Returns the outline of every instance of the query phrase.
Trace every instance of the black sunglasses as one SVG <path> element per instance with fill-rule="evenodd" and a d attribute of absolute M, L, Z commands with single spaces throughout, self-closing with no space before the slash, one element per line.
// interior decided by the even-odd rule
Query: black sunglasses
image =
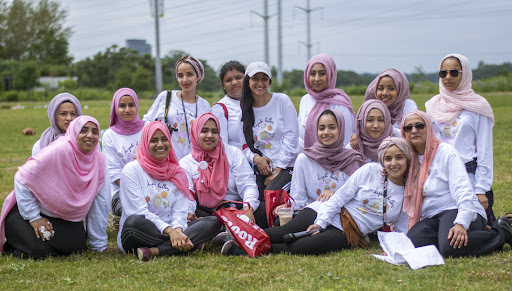
<path fill-rule="evenodd" d="M 461 70 L 452 69 L 450 70 L 440 70 L 438 74 L 440 78 L 445 78 L 449 72 L 452 77 L 458 77 L 459 73 L 463 73 L 462 72 Z"/>
<path fill-rule="evenodd" d="M 424 123 L 417 123 L 414 125 L 404 125 L 403 128 L 404 132 L 411 132 L 414 126 L 417 130 L 422 130 L 424 129 L 426 124 Z"/>

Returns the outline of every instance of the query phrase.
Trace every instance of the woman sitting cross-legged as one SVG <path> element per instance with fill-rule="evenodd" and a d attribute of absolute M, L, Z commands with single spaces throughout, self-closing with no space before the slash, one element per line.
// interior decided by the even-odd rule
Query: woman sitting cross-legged
<path fill-rule="evenodd" d="M 189 199 L 193 199 L 188 187 L 186 173 L 180 166 L 171 146 L 169 131 L 163 123 L 156 121 L 148 124 L 143 129 L 137 152 L 137 159 L 129 163 L 124 167 L 121 175 L 120 196 L 123 209 L 117 241 L 118 247 L 125 252 L 137 252 L 139 260 L 148 260 L 152 257 L 160 255 L 173 255 L 200 248 L 203 242 L 211 239 L 218 231 L 221 225 L 220 221 L 214 217 L 208 217 L 199 219 L 187 224 L 188 205 Z"/>

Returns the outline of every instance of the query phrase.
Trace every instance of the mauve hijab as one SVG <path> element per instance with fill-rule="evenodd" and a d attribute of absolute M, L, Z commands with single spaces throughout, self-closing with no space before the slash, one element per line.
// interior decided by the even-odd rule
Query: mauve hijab
<path fill-rule="evenodd" d="M 184 57 L 176 62 L 175 69 L 176 78 L 178 79 L 178 67 L 183 63 L 187 63 L 191 65 L 196 73 L 198 78 L 198 83 L 202 80 L 204 79 L 204 67 L 202 63 L 197 59 L 193 57 L 189 56 L 184 56 Z"/>
<path fill-rule="evenodd" d="M 344 117 L 339 111 L 328 109 L 321 113 L 317 121 L 318 122 L 325 112 L 332 112 L 336 120 L 339 132 L 338 134 L 338 138 L 333 144 L 328 146 L 324 145 L 317 140 L 312 146 L 303 150 L 303 153 L 309 158 L 320 165 L 325 169 L 332 171 L 339 170 L 350 176 L 350 175 L 367 162 L 367 158 L 363 154 L 351 149 L 346 149 L 343 147 L 344 135 Z M 327 113 L 326 116 L 333 116 Z M 315 134 L 317 131 L 315 128 Z"/>
<path fill-rule="evenodd" d="M 76 97 L 69 93 L 60 93 L 53 98 L 50 102 L 47 109 L 48 117 L 52 127 L 48 127 L 42 134 L 40 140 L 40 149 L 45 147 L 55 140 L 60 136 L 64 135 L 58 127 L 57 119 L 61 103 L 68 102 L 73 104 L 76 110 L 77 116 L 81 116 L 82 112 L 81 105 L 79 101 Z"/>
<path fill-rule="evenodd" d="M 317 139 L 316 128 L 319 115 L 328 108 L 330 104 L 341 105 L 347 107 L 350 112 L 354 115 L 353 106 L 351 100 L 347 94 L 343 90 L 335 88 L 337 79 L 337 68 L 333 58 L 329 55 L 324 53 L 312 57 L 308 62 L 304 74 L 304 81 L 305 87 L 309 95 L 311 95 L 315 101 L 315 104 L 309 113 L 305 126 L 304 147 L 311 147 Z M 313 65 L 318 63 L 322 64 L 325 68 L 327 76 L 327 87 L 322 91 L 318 92 L 313 90 L 309 82 L 310 73 Z"/>
<path fill-rule="evenodd" d="M 139 104 L 137 95 L 135 91 L 129 88 L 121 88 L 116 91 L 114 95 L 111 107 L 110 124 L 110 128 L 117 133 L 123 135 L 132 135 L 139 132 L 145 126 L 145 122 L 140 119 L 138 115 L 138 108 Z M 131 96 L 136 106 L 135 114 L 134 118 L 130 121 L 125 121 L 118 116 L 118 111 L 120 99 L 125 96 Z"/>

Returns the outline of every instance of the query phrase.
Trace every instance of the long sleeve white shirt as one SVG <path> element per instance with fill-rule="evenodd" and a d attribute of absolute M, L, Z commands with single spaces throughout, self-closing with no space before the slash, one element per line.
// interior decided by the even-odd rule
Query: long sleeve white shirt
<path fill-rule="evenodd" d="M 242 112 L 240 105 L 240 100 L 236 100 L 232 98 L 226 96 L 221 99 L 216 103 L 221 103 L 225 105 L 227 110 L 228 115 L 228 119 L 226 119 L 224 110 L 222 106 L 218 104 L 214 104 L 211 108 L 211 113 L 215 115 L 219 121 L 220 125 L 220 134 L 222 138 L 224 144 L 228 144 L 236 147 L 242 150 L 242 142 L 240 139 L 240 128 L 241 124 L 240 121 Z"/>
<path fill-rule="evenodd" d="M 493 125 L 491 120 L 486 116 L 466 110 L 463 110 L 457 118 L 452 124 L 446 124 L 433 121 L 433 127 L 436 137 L 447 143 L 452 145 L 457 151 L 463 163 L 471 162 L 473 158 L 477 158 L 477 166 L 475 174 L 469 174 L 470 180 L 475 190 L 475 194 L 483 194 L 491 189 L 493 181 L 493 144 L 492 133 Z"/>
<path fill-rule="evenodd" d="M 253 107 L 255 118 L 255 123 L 253 127 L 254 143 L 255 148 L 261 151 L 264 157 L 271 159 L 273 163 L 273 167 L 285 168 L 293 166 L 296 158 L 299 153 L 298 139 L 299 129 L 296 110 L 291 100 L 286 94 L 280 93 L 272 93 L 272 98 L 265 106 L 257 108 Z M 248 147 L 242 151 L 251 164 L 255 155 Z M 246 144 L 245 139 L 241 134 L 243 144 Z"/>
<path fill-rule="evenodd" d="M 188 198 L 170 181 L 164 181 L 153 179 L 143 170 L 138 161 L 133 161 L 124 166 L 121 177 L 120 197 L 123 208 L 117 240 L 118 247 L 123 251 L 121 240 L 121 235 L 124 224 L 127 218 L 132 215 L 142 215 L 147 219 L 155 224 L 159 231 L 163 233 L 166 228 L 170 226 L 174 229 L 181 227 L 184 231 L 187 227 L 188 203 Z"/>
<path fill-rule="evenodd" d="M 351 175 L 344 185 L 339 189 L 335 193 L 330 199 L 322 204 L 318 212 L 315 223 L 325 228 L 330 224 L 341 230 L 342 230 L 339 212 L 344 206 L 356 222 L 360 230 L 363 235 L 374 231 L 383 226 L 383 204 L 384 182 L 382 171 L 383 167 L 379 164 L 375 163 L 369 163 L 364 165 Z M 394 223 L 398 220 L 401 213 L 404 191 L 404 186 L 397 185 L 388 180 L 387 186 L 387 198 L 386 223 Z"/>
<path fill-rule="evenodd" d="M 190 153 L 191 149 L 189 137 L 189 132 L 192 124 L 196 117 L 204 113 L 210 112 L 210 105 L 206 100 L 198 96 L 196 103 L 188 103 L 184 102 L 176 95 L 178 91 L 173 90 L 167 117 L 168 123 L 172 128 L 177 129 L 177 131 L 173 131 L 171 137 L 171 143 L 178 159 L 180 159 Z M 151 107 L 143 118 L 146 121 L 153 121 L 158 120 L 164 123 L 164 115 L 167 95 L 167 91 L 162 91 L 157 97 Z M 186 108 L 184 113 L 183 105 Z"/>
<path fill-rule="evenodd" d="M 225 145 L 225 150 L 229 166 L 229 176 L 227 192 L 223 200 L 239 201 L 248 202 L 254 211 L 260 206 L 259 193 L 254 173 L 249 164 L 239 149 L 233 146 Z M 180 164 L 185 170 L 187 174 L 190 190 L 195 193 L 196 192 L 194 187 L 193 180 L 199 178 L 199 172 L 198 170 L 199 162 L 194 159 L 190 153 L 189 155 L 180 160 Z M 194 213 L 197 206 L 195 201 L 191 201 L 189 204 L 189 212 Z"/>

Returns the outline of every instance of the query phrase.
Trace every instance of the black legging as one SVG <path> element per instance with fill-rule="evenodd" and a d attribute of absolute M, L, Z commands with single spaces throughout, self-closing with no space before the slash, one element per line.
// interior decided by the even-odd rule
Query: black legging
<path fill-rule="evenodd" d="M 487 254 L 503 246 L 505 242 L 502 229 L 495 224 L 490 230 L 486 230 L 486 221 L 480 214 L 475 221 L 472 221 L 467 231 L 468 239 L 467 246 L 455 249 L 450 244 L 450 240 L 447 239 L 449 231 L 453 226 L 453 222 L 457 216 L 458 210 L 455 209 L 442 212 L 431 218 L 424 219 L 415 224 L 409 231 L 407 235 L 416 247 L 428 245 L 435 245 L 438 249 L 443 257 L 479 256 Z"/>
<path fill-rule="evenodd" d="M 127 253 L 135 252 L 138 247 L 154 247 L 158 248 L 160 255 L 174 255 L 182 252 L 177 249 L 173 248 L 169 236 L 160 232 L 154 223 L 148 220 L 142 215 L 131 215 L 125 221 L 121 235 L 121 240 L 123 248 Z M 212 239 L 220 230 L 222 224 L 218 218 L 213 216 L 209 216 L 195 220 L 189 223 L 188 227 L 184 232 L 195 246 Z"/>
<path fill-rule="evenodd" d="M 122 214 L 122 204 L 120 199 L 119 192 L 117 192 L 113 195 L 111 205 L 112 213 L 117 216 L 121 216 Z"/>
<path fill-rule="evenodd" d="M 16 257 L 23 258 L 31 258 L 38 259 L 53 256 L 69 255 L 73 253 L 80 253 L 87 250 L 86 237 L 86 233 L 84 227 L 83 222 L 72 222 L 58 218 L 50 217 L 43 215 L 42 216 L 50 221 L 55 232 L 54 236 L 45 242 L 37 238 L 31 224 L 20 215 L 19 210 L 16 203 L 7 215 L 5 221 L 5 232 L 7 241 L 4 245 L 4 250 L 6 254 L 11 254 Z"/>
<path fill-rule="evenodd" d="M 305 208 L 290 221 L 290 222 L 283 226 L 279 226 L 268 228 L 264 230 L 270 238 L 271 244 L 272 242 L 271 252 L 276 253 L 285 252 L 295 254 L 312 254 L 317 255 L 334 251 L 338 251 L 349 247 L 347 240 L 342 231 L 331 225 L 328 226 L 325 230 L 320 233 L 299 239 L 289 243 L 284 243 L 283 239 L 282 239 L 285 234 L 297 232 L 306 230 L 316 220 L 317 212 L 310 208 Z"/>

